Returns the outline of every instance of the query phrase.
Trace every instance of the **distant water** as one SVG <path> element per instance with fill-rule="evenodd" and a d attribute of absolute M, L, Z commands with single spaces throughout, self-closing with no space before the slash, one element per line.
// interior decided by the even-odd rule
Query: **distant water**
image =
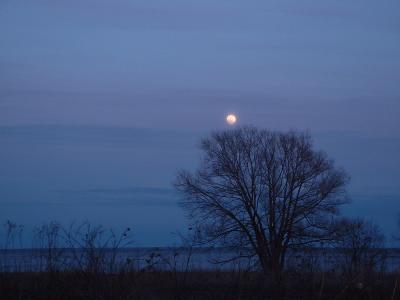
<path fill-rule="evenodd" d="M 184 248 L 125 248 L 114 251 L 110 249 L 96 250 L 90 254 L 82 249 L 57 249 L 51 254 L 58 269 L 69 270 L 83 267 L 88 269 L 97 267 L 109 272 L 117 271 L 123 268 L 142 270 L 150 269 L 159 270 L 169 270 L 173 268 L 179 271 L 190 270 L 210 270 L 257 269 L 256 259 L 243 258 L 235 261 L 225 262 L 234 254 L 230 249 L 222 248 L 196 248 L 192 249 Z M 48 265 L 49 252 L 45 249 L 13 249 L 9 250 L 0 250 L 0 271 L 36 271 L 45 270 Z M 306 251 L 300 251 L 289 253 L 287 260 L 287 266 L 303 269 L 320 268 L 327 270 L 336 270 L 344 250 L 326 249 L 314 249 Z M 386 249 L 385 270 L 391 272 L 400 269 L 400 249 Z"/>

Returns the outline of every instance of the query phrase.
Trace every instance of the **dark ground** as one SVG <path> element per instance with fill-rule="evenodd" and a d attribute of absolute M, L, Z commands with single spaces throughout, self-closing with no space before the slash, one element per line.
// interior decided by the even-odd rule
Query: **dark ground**
<path fill-rule="evenodd" d="M 362 279 L 358 278 L 348 280 L 329 273 L 301 274 L 287 274 L 280 286 L 258 272 L 212 272 L 208 271 L 174 272 L 157 272 L 122 272 L 118 274 L 113 274 L 82 272 L 60 272 L 0 273 L 0 299 L 4 300 L 13 299 L 36 300 L 113 299 L 208 299 L 307 299 L 400 299 L 399 280 L 395 274 L 386 275 L 370 274 Z"/>

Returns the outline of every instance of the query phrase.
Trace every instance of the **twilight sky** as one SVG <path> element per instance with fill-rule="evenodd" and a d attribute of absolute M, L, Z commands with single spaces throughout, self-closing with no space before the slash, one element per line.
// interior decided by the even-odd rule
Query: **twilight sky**
<path fill-rule="evenodd" d="M 193 169 L 198 161 L 197 141 L 212 130 L 225 128 L 224 116 L 231 111 L 238 115 L 240 125 L 250 124 L 276 130 L 309 130 L 314 137 L 317 148 L 326 150 L 353 178 L 348 192 L 354 202 L 343 210 L 345 214 L 364 217 L 377 221 L 388 236 L 396 229 L 396 216 L 400 211 L 400 1 L 266 1 L 207 0 L 197 1 L 59 0 L 12 1 L 0 0 L 0 223 L 10 218 L 29 227 L 51 220 L 67 223 L 73 220 L 88 220 L 112 227 L 133 226 L 137 245 L 171 245 L 174 239 L 170 232 L 186 228 L 184 214 L 176 204 L 178 198 L 170 184 L 179 168 Z"/>

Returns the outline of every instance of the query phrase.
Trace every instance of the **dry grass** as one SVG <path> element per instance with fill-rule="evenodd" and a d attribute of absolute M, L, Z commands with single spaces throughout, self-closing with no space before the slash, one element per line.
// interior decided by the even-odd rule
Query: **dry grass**
<path fill-rule="evenodd" d="M 399 291 L 394 290 L 397 278 L 394 274 L 380 275 L 363 282 L 357 280 L 345 281 L 341 277 L 326 273 L 309 275 L 302 277 L 297 274 L 286 274 L 285 280 L 278 285 L 259 273 L 255 272 L 194 271 L 185 273 L 181 272 L 121 272 L 117 274 L 77 272 L 0 273 L 0 299 L 52 300 L 97 299 L 109 300 L 107 299 L 203 299 L 207 300 L 218 299 L 376 299 L 399 299 L 400 295 Z"/>

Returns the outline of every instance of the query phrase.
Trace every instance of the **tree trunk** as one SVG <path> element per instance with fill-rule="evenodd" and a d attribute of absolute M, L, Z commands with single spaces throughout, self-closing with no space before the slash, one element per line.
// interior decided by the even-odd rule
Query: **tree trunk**
<path fill-rule="evenodd" d="M 271 256 L 268 255 L 266 251 L 261 252 L 258 256 L 259 258 L 260 264 L 263 271 L 264 275 L 268 275 L 267 276 L 272 274 L 273 277 L 276 282 L 280 282 L 282 278 L 282 274 L 283 266 L 281 262 L 281 252 L 276 250 L 273 250 Z"/>

